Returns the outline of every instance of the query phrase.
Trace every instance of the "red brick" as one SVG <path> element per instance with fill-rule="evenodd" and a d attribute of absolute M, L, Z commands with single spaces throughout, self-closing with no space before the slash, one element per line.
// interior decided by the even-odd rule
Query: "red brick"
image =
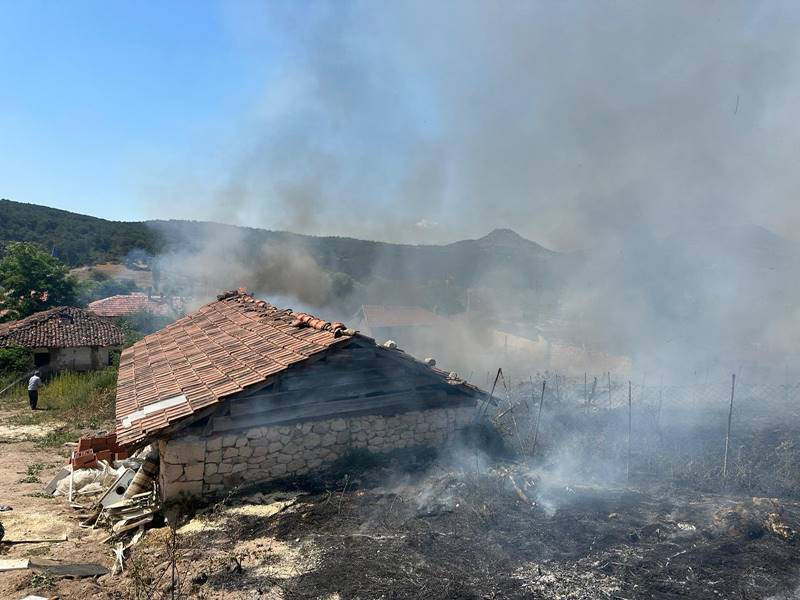
<path fill-rule="evenodd" d="M 87 451 L 74 452 L 70 461 L 75 469 L 82 468 L 91 465 L 97 465 L 96 457 L 93 450 L 85 450 Z"/>

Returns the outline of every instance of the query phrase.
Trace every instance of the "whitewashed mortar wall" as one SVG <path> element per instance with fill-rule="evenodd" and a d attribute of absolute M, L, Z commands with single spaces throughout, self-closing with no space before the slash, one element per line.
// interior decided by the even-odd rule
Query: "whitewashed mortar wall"
<path fill-rule="evenodd" d="M 391 416 L 370 415 L 255 428 L 222 435 L 207 436 L 187 435 L 159 442 L 161 465 L 159 477 L 163 494 L 167 499 L 183 495 L 218 495 L 237 486 L 306 474 L 323 468 L 353 449 L 363 448 L 377 453 L 417 446 L 435 446 L 441 444 L 454 430 L 471 422 L 475 407 L 457 407 L 408 412 Z"/>

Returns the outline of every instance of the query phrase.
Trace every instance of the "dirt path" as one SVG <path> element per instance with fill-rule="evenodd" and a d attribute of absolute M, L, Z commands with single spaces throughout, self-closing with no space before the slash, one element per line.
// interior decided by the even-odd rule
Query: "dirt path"
<path fill-rule="evenodd" d="M 68 453 L 67 448 L 37 448 L 33 441 L 21 441 L 40 436 L 57 427 L 59 423 L 48 423 L 44 425 L 13 425 L 15 412 L 0 412 L 0 505 L 12 506 L 12 511 L 0 512 L 0 522 L 6 523 L 6 537 L 23 527 L 44 532 L 65 532 L 68 540 L 61 542 L 24 543 L 0 543 L 0 559 L 35 557 L 80 562 L 95 562 L 110 567 L 113 562 L 109 547 L 99 544 L 105 532 L 79 528 L 78 512 L 71 508 L 63 497 L 50 497 L 41 493 L 45 485 L 65 463 Z M 33 593 L 47 597 L 58 595 L 62 598 L 79 598 L 102 597 L 99 586 L 90 580 L 72 581 L 36 576 L 29 570 L 0 572 L 0 598 L 14 600 Z"/>
<path fill-rule="evenodd" d="M 65 425 L 63 422 L 54 420 L 41 423 L 30 424 L 17 422 L 28 416 L 27 411 L 0 410 L 0 443 L 19 442 L 33 440 L 41 438 Z"/>

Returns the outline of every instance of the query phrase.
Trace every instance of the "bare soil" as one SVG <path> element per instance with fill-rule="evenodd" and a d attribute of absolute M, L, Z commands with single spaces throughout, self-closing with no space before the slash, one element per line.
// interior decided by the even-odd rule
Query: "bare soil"
<path fill-rule="evenodd" d="M 66 531 L 67 540 L 63 542 L 23 543 L 0 543 L 0 559 L 34 557 L 76 562 L 90 562 L 110 566 L 113 562 L 110 546 L 98 543 L 107 535 L 104 531 L 83 529 L 79 525 L 78 512 L 71 508 L 64 497 L 48 497 L 41 494 L 43 487 L 66 462 L 67 450 L 38 449 L 32 441 L 0 443 L 0 504 L 12 506 L 13 511 L 0 513 L 0 522 L 5 523 L 7 536 L 13 529 L 13 523 L 23 521 L 44 534 L 60 531 Z M 63 598 L 95 597 L 99 591 L 98 584 L 90 580 L 75 581 L 67 579 L 56 581 L 36 575 L 29 571 L 8 571 L 0 574 L 0 598 L 17 599 L 33 593 L 47 597 L 57 595 Z M 43 467 L 38 476 L 39 482 L 27 482 L 29 465 L 39 465 Z"/>

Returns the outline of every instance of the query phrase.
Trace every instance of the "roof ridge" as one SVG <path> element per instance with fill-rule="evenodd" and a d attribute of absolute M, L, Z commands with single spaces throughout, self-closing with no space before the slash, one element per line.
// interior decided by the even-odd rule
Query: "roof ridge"
<path fill-rule="evenodd" d="M 333 332 L 335 337 L 342 335 L 352 335 L 356 332 L 348 327 L 340 321 L 329 322 L 312 314 L 304 312 L 297 312 L 290 308 L 281 309 L 264 300 L 259 299 L 247 292 L 245 288 L 225 292 L 217 296 L 217 302 L 231 301 L 238 303 L 252 304 L 254 310 L 262 310 L 270 319 L 286 321 L 290 326 L 299 328 L 308 327 L 322 331 L 328 331 Z"/>

